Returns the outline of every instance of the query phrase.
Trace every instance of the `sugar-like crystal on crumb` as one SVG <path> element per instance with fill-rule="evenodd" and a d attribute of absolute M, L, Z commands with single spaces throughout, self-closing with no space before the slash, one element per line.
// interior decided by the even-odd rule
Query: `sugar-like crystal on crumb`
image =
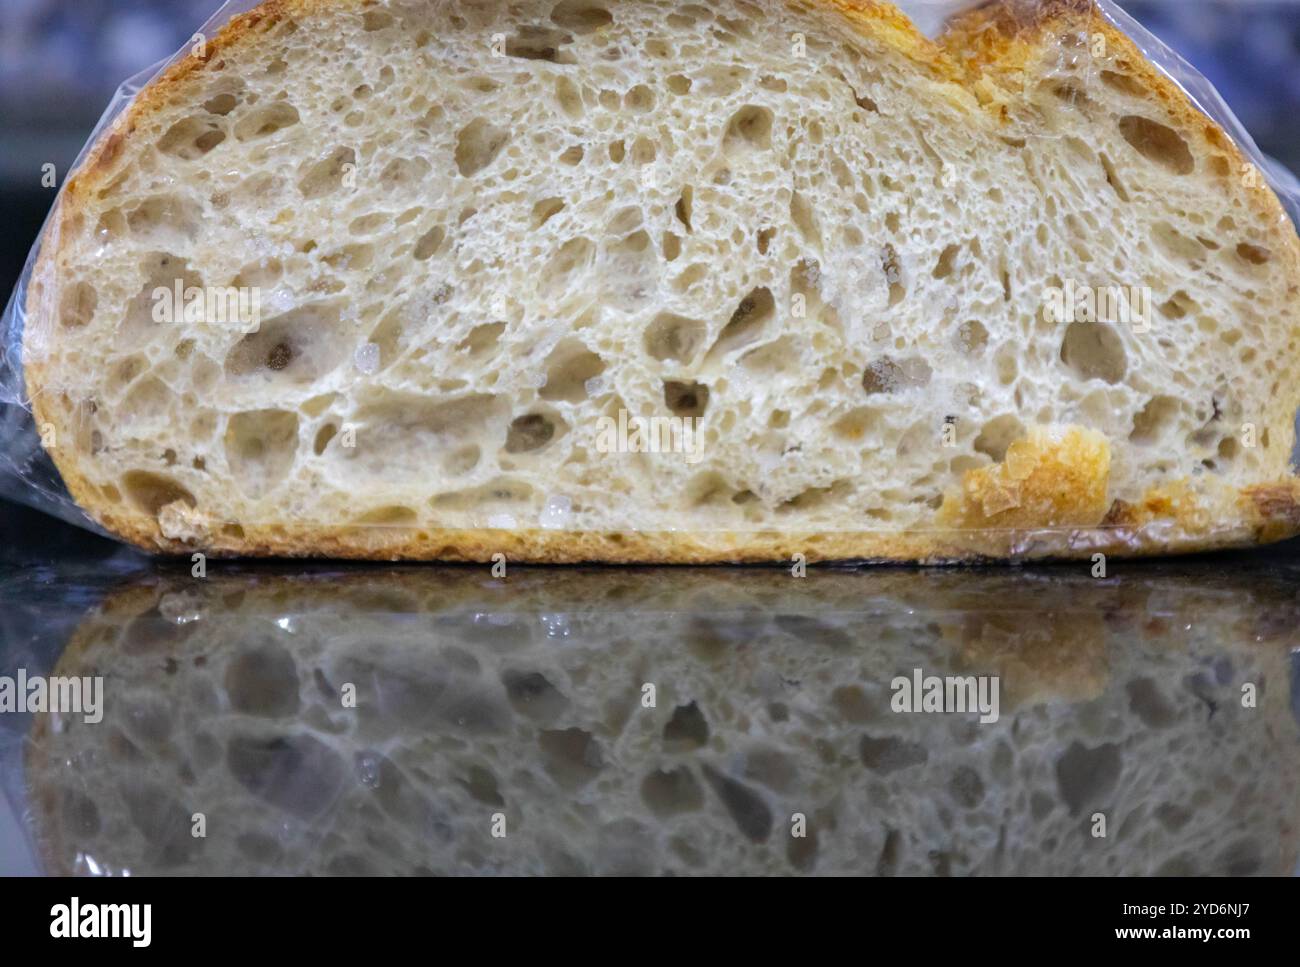
<path fill-rule="evenodd" d="M 380 362 L 380 349 L 378 345 L 372 342 L 368 342 L 359 347 L 356 351 L 354 359 L 357 369 L 364 374 L 372 374 L 378 371 Z"/>
<path fill-rule="evenodd" d="M 553 495 L 548 497 L 545 505 L 540 515 L 539 524 L 543 529 L 561 529 L 567 524 L 572 508 L 572 503 L 569 497 L 561 495 Z"/>

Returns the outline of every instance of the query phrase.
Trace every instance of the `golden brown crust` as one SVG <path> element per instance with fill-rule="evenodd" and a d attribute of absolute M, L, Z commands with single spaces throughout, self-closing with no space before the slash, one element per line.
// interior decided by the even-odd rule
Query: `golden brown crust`
<path fill-rule="evenodd" d="M 1280 540 L 1300 533 L 1300 481 L 1285 480 L 1214 500 L 1185 490 L 1172 500 L 1167 487 L 1151 491 L 1132 513 L 1104 505 L 1104 474 L 1100 499 L 1096 489 L 1098 466 L 1081 467 L 1075 440 L 1059 453 L 1043 452 L 1040 459 L 1066 473 L 1059 481 L 1039 473 L 1019 511 L 988 512 L 991 489 L 1007 490 L 997 468 L 968 472 L 962 487 L 976 504 L 943 504 L 934 530 L 903 533 L 853 530 L 814 534 L 757 532 L 616 534 L 541 530 L 452 530 L 346 525 L 215 523 L 179 511 L 179 527 L 162 528 L 154 517 L 123 512 L 110 504 L 59 446 L 50 452 L 74 500 L 100 525 L 145 550 L 180 554 L 199 549 L 221 556 L 333 557 L 378 560 L 489 561 L 497 553 L 512 561 L 542 563 L 772 563 L 804 555 L 809 563 L 851 560 L 950 562 L 1016 558 L 1077 558 L 1099 553 L 1136 556 L 1192 552 Z M 893 47 L 940 79 L 968 88 L 994 116 L 1005 115 L 1007 101 L 1044 47 L 1072 31 L 1099 32 L 1169 112 L 1233 160 L 1232 172 L 1249 161 L 1215 122 L 1201 113 L 1090 0 L 1047 0 L 1035 5 L 999 0 L 956 20 L 937 44 L 924 37 L 896 6 L 874 0 L 790 0 L 801 9 L 835 11 L 860 32 Z M 258 7 L 231 20 L 205 47 L 177 62 L 146 88 L 106 132 L 66 187 L 44 238 L 35 274 L 37 278 L 57 267 L 59 223 L 76 215 L 78 203 L 113 178 L 122 147 L 140 120 L 185 91 L 185 83 L 236 44 L 249 43 L 287 17 L 345 5 L 369 6 L 374 0 L 267 0 Z M 1278 198 L 1265 186 L 1249 195 L 1300 292 L 1300 240 Z M 58 439 L 72 438 L 69 422 L 45 392 L 44 366 L 33 360 L 24 373 L 37 426 L 52 424 Z M 39 316 L 41 294 L 34 284 L 28 300 L 29 319 Z M 1085 488 L 1069 494 L 1066 479 Z M 1292 495 L 1260 499 L 1258 493 Z"/>
<path fill-rule="evenodd" d="M 1082 45 L 1102 37 L 1108 57 L 1124 68 L 1187 131 L 1200 131 L 1207 145 L 1229 157 L 1229 177 L 1236 177 L 1253 163 L 1216 122 L 1200 111 L 1180 88 L 1145 56 L 1132 39 L 1107 19 L 1092 0 L 1046 0 L 1032 5 L 1014 0 L 997 0 L 950 22 L 941 40 L 952 60 L 965 74 L 965 82 L 987 105 L 990 83 L 1000 86 L 1004 93 L 1024 90 L 1024 75 L 1047 50 L 1057 50 L 1072 37 Z M 1286 254 L 1290 277 L 1300 284 L 1300 237 L 1284 207 L 1272 190 L 1263 185 L 1247 195 L 1255 213 L 1277 242 L 1278 250 Z"/>

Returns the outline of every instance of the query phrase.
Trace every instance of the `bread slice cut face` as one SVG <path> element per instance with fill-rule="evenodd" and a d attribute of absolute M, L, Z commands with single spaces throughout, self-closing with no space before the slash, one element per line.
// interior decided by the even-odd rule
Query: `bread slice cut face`
<path fill-rule="evenodd" d="M 865 558 L 929 560 L 1165 552 L 1279 539 L 1300 529 L 1300 490 L 1289 466 L 1297 404 L 1298 238 L 1278 199 L 1235 144 L 1088 2 L 995 5 L 969 15 L 932 43 L 890 4 L 866 2 L 535 0 L 473 2 L 278 0 L 243 15 L 148 87 L 103 136 L 62 194 L 29 289 L 24 365 L 35 415 L 74 499 L 108 529 L 150 549 L 223 553 L 558 561 L 696 561 Z"/>

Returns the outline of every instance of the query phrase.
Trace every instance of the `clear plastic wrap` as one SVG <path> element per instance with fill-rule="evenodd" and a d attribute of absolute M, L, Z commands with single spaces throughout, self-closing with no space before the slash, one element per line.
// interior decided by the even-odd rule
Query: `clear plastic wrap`
<path fill-rule="evenodd" d="M 83 527 L 106 533 L 72 498 L 42 443 L 24 378 L 24 340 L 29 304 L 42 246 L 56 246 L 59 227 L 53 214 L 31 250 L 23 273 L 0 320 L 0 482 L 0 495 L 29 505 Z M 1300 214 L 1300 184 L 1293 174 L 1262 154 L 1235 115 L 1204 76 L 1110 0 L 1096 0 L 1099 13 L 1132 39 L 1145 56 L 1186 94 L 1201 111 L 1223 128 L 1276 194 L 1294 222 Z M 80 166 L 92 148 L 153 79 L 190 52 L 190 44 L 169 59 L 142 72 L 123 83 L 90 136 L 76 163 Z M 916 0 L 899 4 L 927 33 L 935 34 L 949 18 L 979 5 L 975 0 Z M 196 39 L 213 37 L 230 18 L 258 6 L 255 0 L 231 0 L 196 31 Z M 50 308 L 60 299 L 58 279 L 51 279 L 40 296 Z M 380 515 L 348 525 L 381 528 L 395 525 Z M 1042 0 L 1013 0 L 1030 17 Z M 1062 43 L 1062 58 L 1075 57 L 1072 45 Z M 545 518 L 552 508 L 549 503 L 542 514 L 542 528 L 552 527 Z M 557 508 L 563 518 L 566 505 Z"/>
<path fill-rule="evenodd" d="M 51 208 L 51 214 L 30 251 L 22 273 L 0 318 L 0 495 L 101 534 L 108 533 L 72 499 L 43 443 L 34 418 L 23 375 L 23 339 L 27 318 L 28 290 L 43 245 L 49 243 L 54 214 L 58 208 L 57 197 Z M 191 51 L 193 40 L 167 59 L 149 67 L 121 83 L 72 166 L 71 172 L 80 167 L 91 148 L 148 84 Z M 258 6 L 259 0 L 228 0 L 194 34 L 209 39 L 233 17 Z"/>

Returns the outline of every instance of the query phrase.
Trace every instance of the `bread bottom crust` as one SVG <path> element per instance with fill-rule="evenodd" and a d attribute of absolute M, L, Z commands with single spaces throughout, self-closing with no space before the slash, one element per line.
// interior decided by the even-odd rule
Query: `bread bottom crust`
<path fill-rule="evenodd" d="M 790 534 L 763 532 L 593 532 L 550 530 L 484 530 L 350 525 L 325 528 L 299 524 L 239 525 L 239 530 L 168 538 L 146 517 L 105 518 L 103 525 L 150 553 L 190 555 L 198 550 L 214 557 L 330 558 L 378 561 L 435 561 L 468 563 L 577 564 L 674 564 L 908 563 L 930 565 L 1089 559 L 1098 554 L 1122 558 L 1153 557 L 1245 547 L 1285 539 L 1298 533 L 1295 514 L 1300 508 L 1293 495 L 1285 502 L 1291 516 L 1261 515 L 1250 521 L 1245 514 L 1207 530 L 1176 519 L 1156 518 L 1135 526 L 1122 523 L 1083 528 L 1000 529 L 965 532 L 853 532 Z"/>

